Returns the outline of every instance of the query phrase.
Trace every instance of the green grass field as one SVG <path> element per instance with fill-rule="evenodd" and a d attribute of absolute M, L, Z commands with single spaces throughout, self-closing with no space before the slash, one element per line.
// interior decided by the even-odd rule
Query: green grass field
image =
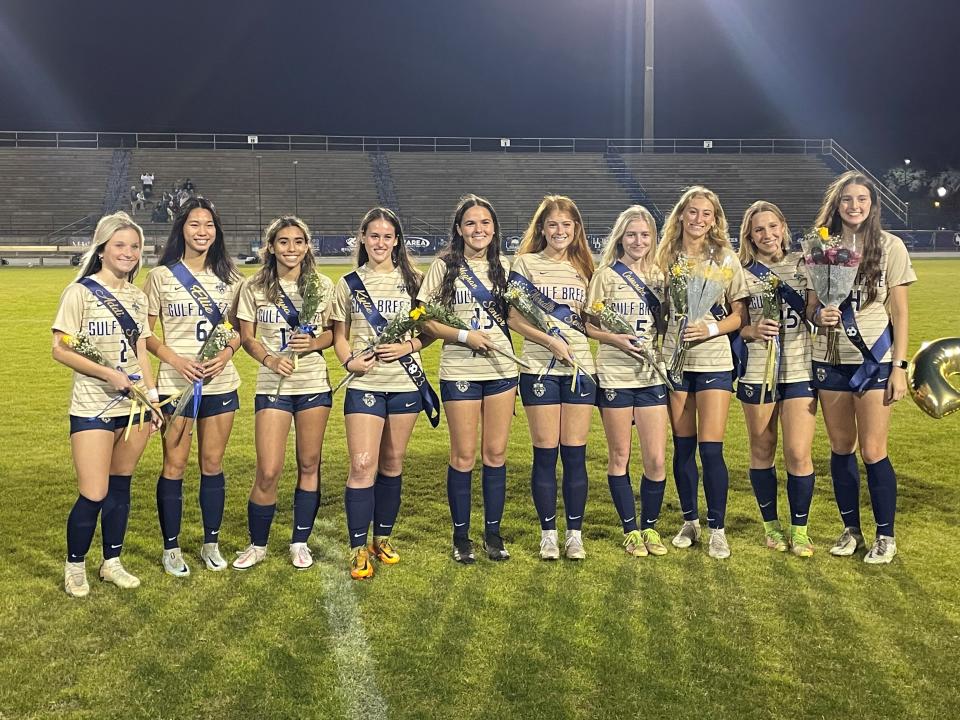
<path fill-rule="evenodd" d="M 840 528 L 828 476 L 829 453 L 821 425 L 814 450 L 818 482 L 809 526 L 819 552 L 808 561 L 768 552 L 747 477 L 747 450 L 740 407 L 734 402 L 725 445 L 732 484 L 726 529 L 734 556 L 726 562 L 711 561 L 703 548 L 640 559 L 626 557 L 605 477 L 606 448 L 598 416 L 587 448 L 591 484 L 584 531 L 588 560 L 547 564 L 537 560 L 539 529 L 529 492 L 530 442 L 519 402 L 511 440 L 504 534 L 514 559 L 459 567 L 449 557 L 450 522 L 445 491 L 448 434 L 420 419 L 408 453 L 402 506 L 395 536 L 403 561 L 361 584 L 348 580 L 342 499 L 347 463 L 339 402 L 326 434 L 320 516 L 311 543 L 317 563 L 309 571 L 294 571 L 287 559 L 294 474 L 291 441 L 267 561 L 249 572 L 202 570 L 196 467 L 187 472 L 182 546 L 192 559 L 193 576 L 180 581 L 162 573 L 153 487 L 160 467 L 160 443 L 153 439 L 136 472 L 124 563 L 144 581 L 140 589 L 126 592 L 96 583 L 99 532 L 88 559 L 92 591 L 86 600 L 70 600 L 62 590 L 65 520 L 77 493 L 69 452 L 67 415 L 70 372 L 50 359 L 50 322 L 72 269 L 4 269 L 0 271 L 2 452 L 0 456 L 0 535 L 7 558 L 0 566 L 0 719 L 43 717 L 98 718 L 592 718 L 681 717 L 736 718 L 951 718 L 959 702 L 956 662 L 960 649 L 960 565 L 956 544 L 960 527 L 960 416 L 934 421 L 906 399 L 896 409 L 889 448 L 899 477 L 898 545 L 901 553 L 890 566 L 872 567 L 825 552 Z M 225 463 L 229 492 L 222 541 L 226 556 L 246 545 L 246 501 L 254 469 L 252 394 L 255 364 L 241 353 L 242 403 Z M 911 291 L 912 350 L 924 339 L 960 335 L 956 283 L 960 261 L 917 260 L 918 282 Z M 671 479 L 659 529 L 671 536 L 681 519 Z M 474 478 L 474 525 L 482 521 L 478 476 Z M 426 367 L 435 379 L 438 352 L 435 346 L 426 353 Z M 863 481 L 864 522 L 871 538 L 869 505 Z M 349 268 L 342 265 L 323 268 L 334 279 Z"/>

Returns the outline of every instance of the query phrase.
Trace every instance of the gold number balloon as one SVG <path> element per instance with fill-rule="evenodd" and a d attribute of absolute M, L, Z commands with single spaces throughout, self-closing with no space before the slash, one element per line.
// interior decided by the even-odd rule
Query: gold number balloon
<path fill-rule="evenodd" d="M 920 350 L 914 355 L 908 373 L 909 391 L 917 405 L 933 418 L 939 419 L 960 409 L 960 337 L 940 339 L 922 344 Z"/>

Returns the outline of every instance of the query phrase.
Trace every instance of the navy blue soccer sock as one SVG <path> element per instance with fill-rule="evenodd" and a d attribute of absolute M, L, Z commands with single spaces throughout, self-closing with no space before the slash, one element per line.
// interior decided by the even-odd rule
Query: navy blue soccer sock
<path fill-rule="evenodd" d="M 484 505 L 485 533 L 496 535 L 500 535 L 500 525 L 504 511 L 506 490 L 506 465 L 496 467 L 483 465 L 482 472 L 482 489 Z"/>
<path fill-rule="evenodd" d="M 877 526 L 877 534 L 894 538 L 894 528 L 897 494 L 897 484 L 895 472 L 887 456 L 875 463 L 866 464 L 868 489 L 870 494 L 874 515 Z"/>
<path fill-rule="evenodd" d="M 67 562 L 83 562 L 91 544 L 96 529 L 97 519 L 104 501 L 93 501 L 79 494 L 77 499 L 68 516 L 66 533 L 67 537 Z"/>
<path fill-rule="evenodd" d="M 791 525 L 798 527 L 806 526 L 809 521 L 809 512 L 814 490 L 815 478 L 814 474 L 799 476 L 787 473 L 787 493 L 791 516 Z"/>
<path fill-rule="evenodd" d="M 221 472 L 210 475 L 200 474 L 199 501 L 204 532 L 204 543 L 218 543 L 218 537 L 223 518 L 225 502 L 225 475 Z"/>
<path fill-rule="evenodd" d="M 319 490 L 309 491 L 298 488 L 294 491 L 293 512 L 293 519 L 294 525 L 291 539 L 291 543 L 306 543 L 311 533 L 319 507 L 320 495 Z"/>
<path fill-rule="evenodd" d="M 183 479 L 171 479 L 160 476 L 157 483 L 156 494 L 159 522 L 163 538 L 164 550 L 179 547 L 178 537 L 181 529 L 183 502 Z"/>
<path fill-rule="evenodd" d="M 374 527 L 373 533 L 375 537 L 388 536 L 392 533 L 399 511 L 401 500 L 402 476 L 387 476 L 378 472 L 374 486 L 374 511 L 373 515 Z"/>
<path fill-rule="evenodd" d="M 130 498 L 131 476 L 110 475 L 108 493 L 102 505 L 101 512 L 101 521 L 103 556 L 104 560 L 120 556 L 127 526 L 130 507 Z"/>
<path fill-rule="evenodd" d="M 470 529 L 472 471 L 459 471 L 448 465 L 446 482 L 448 502 L 453 524 L 453 537 L 467 537 Z"/>
<path fill-rule="evenodd" d="M 373 519 L 375 498 L 374 486 L 359 488 L 346 487 L 344 495 L 345 510 L 349 541 L 351 548 L 366 546 L 369 527 Z"/>
<path fill-rule="evenodd" d="M 586 467 L 586 445 L 572 446 L 561 444 L 559 451 L 562 464 L 562 489 L 566 518 L 566 530 L 581 530 L 588 491 L 588 481 Z"/>
<path fill-rule="evenodd" d="M 267 544 L 271 526 L 275 514 L 276 504 L 266 505 L 260 505 L 248 499 L 248 506 L 247 510 L 248 518 L 248 526 L 251 542 L 254 546 L 265 547 Z"/>
<path fill-rule="evenodd" d="M 644 475 L 641 479 L 640 488 L 640 504 L 641 520 L 640 529 L 644 530 L 654 528 L 659 518 L 662 506 L 666 484 L 665 480 L 653 481 Z"/>
<path fill-rule="evenodd" d="M 859 493 L 860 479 L 858 461 L 855 453 L 844 455 L 831 452 L 831 473 L 836 501 L 844 527 L 853 527 L 858 529 L 861 527 Z"/>
<path fill-rule="evenodd" d="M 636 505 L 628 472 L 622 475 L 608 475 L 608 483 L 612 499 L 622 525 L 624 534 L 638 529 L 636 514 Z"/>
<path fill-rule="evenodd" d="M 533 447 L 533 463 L 531 473 L 531 487 L 534 504 L 539 518 L 542 530 L 556 530 L 556 510 L 557 506 L 556 493 L 557 488 L 556 477 L 556 468 L 559 452 L 559 448 L 543 448 Z"/>
<path fill-rule="evenodd" d="M 673 472 L 678 494 L 681 510 L 685 521 L 698 520 L 698 502 L 697 491 L 699 478 L 696 463 L 697 438 L 693 436 L 674 436 Z"/>
<path fill-rule="evenodd" d="M 708 527 L 712 529 L 723 529 L 724 525 L 729 483 L 728 471 L 724 459 L 722 442 L 699 442 L 701 462 L 703 467 L 703 479 L 704 491 L 707 507 L 707 517 Z"/>
<path fill-rule="evenodd" d="M 749 476 L 762 518 L 764 522 L 770 522 L 778 520 L 777 501 L 777 476 L 775 467 L 762 469 L 750 468 Z"/>

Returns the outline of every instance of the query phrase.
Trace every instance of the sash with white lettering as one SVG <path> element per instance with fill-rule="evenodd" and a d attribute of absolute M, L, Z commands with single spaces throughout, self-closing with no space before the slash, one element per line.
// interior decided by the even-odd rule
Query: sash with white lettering
<path fill-rule="evenodd" d="M 123 334 L 131 350 L 136 351 L 136 344 L 140 335 L 140 331 L 135 320 L 116 297 L 91 276 L 82 277 L 78 282 L 85 287 L 99 300 L 101 304 L 113 314 L 120 326 Z"/>
<path fill-rule="evenodd" d="M 841 313 L 841 322 L 848 338 L 851 342 L 860 352 L 863 357 L 863 362 L 849 382 L 849 386 L 856 392 L 861 393 L 868 389 L 868 385 L 875 379 L 881 369 L 880 360 L 887 352 L 893 344 L 892 326 L 889 322 L 872 348 L 868 347 L 861 334 L 857 324 L 851 300 L 852 292 L 839 306 Z"/>
<path fill-rule="evenodd" d="M 517 284 L 524 289 L 539 308 L 559 321 L 586 336 L 585 324 L 581 316 L 568 305 L 556 302 L 546 297 L 529 279 L 522 275 L 512 271 L 509 276 L 509 282 Z"/>
<path fill-rule="evenodd" d="M 505 319 L 497 307 L 497 303 L 489 289 L 480 282 L 476 275 L 466 263 L 461 263 L 458 272 L 458 278 L 467 288 L 480 307 L 484 309 L 490 319 L 503 333 L 512 347 L 511 336 Z"/>
<path fill-rule="evenodd" d="M 440 416 L 439 410 L 440 404 L 439 398 L 429 382 L 422 368 L 411 353 L 399 358 L 398 361 L 414 383 L 421 396 L 425 414 L 433 427 L 438 427 Z M 353 271 L 343 277 L 366 320 L 378 337 L 387 326 L 388 322 L 377 308 L 357 272 Z"/>
<path fill-rule="evenodd" d="M 730 345 L 732 357 L 734 378 L 738 379 L 743 377 L 746 371 L 747 367 L 748 350 L 745 342 L 740 335 L 739 331 L 735 331 L 727 335 Z M 720 321 L 729 316 L 725 309 L 720 303 L 716 303 L 711 307 L 710 312 L 716 320 Z"/>
<path fill-rule="evenodd" d="M 185 290 L 197 304 L 202 315 L 215 327 L 222 322 L 222 314 L 217 304 L 204 287 L 193 275 L 181 260 L 169 267 L 171 272 Z"/>
<path fill-rule="evenodd" d="M 805 315 L 805 302 L 799 293 L 787 283 L 781 281 L 778 285 L 778 292 L 782 301 L 786 302 L 791 309 L 802 319 Z M 745 268 L 761 280 L 766 280 L 772 272 L 767 266 L 755 260 L 748 264 Z"/>
<path fill-rule="evenodd" d="M 622 261 L 618 260 L 610 267 L 619 274 L 626 284 L 644 301 L 654 317 L 659 317 L 661 310 L 661 304 L 659 299 L 649 287 L 631 270 L 622 262 Z"/>
<path fill-rule="evenodd" d="M 279 297 L 275 305 L 279 313 L 284 319 L 292 330 L 315 337 L 316 326 L 310 323 L 301 323 L 300 314 L 292 300 L 278 284 Z M 288 344 L 285 332 L 282 346 L 278 349 L 282 351 L 286 349 Z"/>

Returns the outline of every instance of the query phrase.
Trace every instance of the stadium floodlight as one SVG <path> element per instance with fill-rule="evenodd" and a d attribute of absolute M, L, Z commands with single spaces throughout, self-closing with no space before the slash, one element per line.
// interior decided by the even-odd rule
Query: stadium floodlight
<path fill-rule="evenodd" d="M 939 208 L 940 206 L 940 202 L 941 201 L 937 200 L 933 202 L 933 206 L 936 208 Z"/>
<path fill-rule="evenodd" d="M 904 160 L 903 161 L 906 166 L 909 166 L 911 163 L 911 159 L 909 158 L 904 158 Z"/>
<path fill-rule="evenodd" d="M 944 186 L 940 186 L 936 188 L 936 194 L 939 198 L 943 198 L 946 197 L 948 191 L 947 190 Z"/>

